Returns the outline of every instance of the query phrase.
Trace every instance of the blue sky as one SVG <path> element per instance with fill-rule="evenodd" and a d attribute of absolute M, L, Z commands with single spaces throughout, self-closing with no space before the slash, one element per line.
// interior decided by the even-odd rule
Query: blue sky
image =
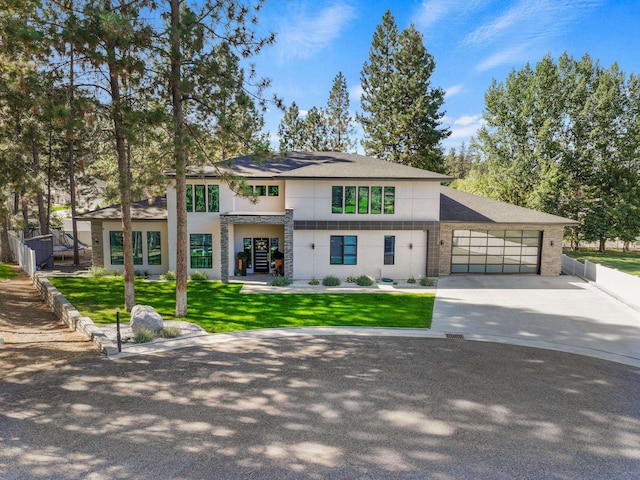
<path fill-rule="evenodd" d="M 341 71 L 347 79 L 352 113 L 359 111 L 360 75 L 363 63 L 367 60 L 374 31 L 386 10 L 390 8 L 400 31 L 412 24 L 423 34 L 425 46 L 437 61 L 431 84 L 445 89 L 445 123 L 453 133 L 443 144 L 447 150 L 469 140 L 481 124 L 484 96 L 492 80 L 502 81 L 513 68 L 519 69 L 528 62 L 533 65 L 548 53 L 556 59 L 565 51 L 579 59 L 586 52 L 607 68 L 615 61 L 625 73 L 640 74 L 640 0 L 524 0 L 508 1 L 486 0 L 407 0 L 389 1 L 367 0 L 269 0 L 259 17 L 260 27 L 277 33 L 277 42 L 255 58 L 258 74 L 272 79 L 271 92 L 281 96 L 287 106 L 294 100 L 303 112 L 314 106 L 325 107 L 335 74 Z M 275 108 L 265 115 L 266 129 L 271 132 L 273 145 L 277 147 L 277 128 L 283 114 Z"/>

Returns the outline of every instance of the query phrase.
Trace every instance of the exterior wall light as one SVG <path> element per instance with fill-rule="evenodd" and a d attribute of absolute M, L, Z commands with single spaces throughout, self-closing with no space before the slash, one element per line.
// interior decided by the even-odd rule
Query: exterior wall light
<path fill-rule="evenodd" d="M 312 250 L 315 249 L 315 243 L 311 243 L 311 245 L 310 245 Z"/>

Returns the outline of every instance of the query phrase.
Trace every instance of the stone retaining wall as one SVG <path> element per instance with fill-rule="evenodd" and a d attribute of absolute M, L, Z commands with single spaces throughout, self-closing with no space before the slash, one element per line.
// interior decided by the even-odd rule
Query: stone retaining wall
<path fill-rule="evenodd" d="M 37 274 L 33 276 L 33 284 L 47 304 L 58 318 L 62 321 L 70 328 L 83 334 L 99 347 L 101 352 L 110 355 L 118 353 L 117 347 L 96 325 L 90 318 L 81 316 L 77 310 L 57 289 L 45 276 Z"/>

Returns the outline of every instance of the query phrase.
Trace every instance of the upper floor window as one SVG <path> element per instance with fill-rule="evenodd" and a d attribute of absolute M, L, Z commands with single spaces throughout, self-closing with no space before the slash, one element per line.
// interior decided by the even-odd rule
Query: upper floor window
<path fill-rule="evenodd" d="M 395 214 L 395 186 L 358 186 L 332 186 L 332 193 L 331 208 L 332 213 L 339 214 L 343 213 L 350 214 Z"/>
<path fill-rule="evenodd" d="M 186 184 L 186 208 L 187 212 L 219 212 L 219 185 Z"/>

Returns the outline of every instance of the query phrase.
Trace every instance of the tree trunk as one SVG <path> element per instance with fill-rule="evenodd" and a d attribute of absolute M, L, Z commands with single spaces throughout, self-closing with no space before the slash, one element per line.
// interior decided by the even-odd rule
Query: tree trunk
<path fill-rule="evenodd" d="M 47 217 L 47 213 L 44 202 L 44 194 L 40 184 L 38 182 L 37 191 L 37 198 L 38 214 L 39 226 L 41 235 L 45 235 L 49 233 Z M 33 164 L 36 177 L 38 177 L 40 170 L 40 155 L 37 142 L 34 138 L 32 145 Z"/>
<path fill-rule="evenodd" d="M 599 241 L 599 252 L 604 253 L 606 249 L 606 238 L 601 238 Z"/>
<path fill-rule="evenodd" d="M 8 231 L 9 229 L 9 212 L 4 207 L 0 205 L 0 262 L 7 263 L 13 262 L 13 256 L 10 248 Z"/>
<path fill-rule="evenodd" d="M 175 173 L 176 191 L 176 219 L 176 239 L 176 304 L 175 317 L 185 317 L 187 313 L 187 223 L 186 200 L 186 166 L 187 154 L 184 139 L 184 120 L 181 71 L 181 59 L 182 61 L 180 30 L 180 0 L 170 0 L 171 16 L 170 51 L 171 62 L 170 85 L 171 89 L 173 113 Z"/>
<path fill-rule="evenodd" d="M 69 90 L 68 96 L 69 108 L 69 124 L 67 136 L 68 136 L 68 160 L 70 188 L 70 201 L 72 224 L 73 246 L 73 251 L 74 265 L 79 265 L 79 252 L 77 238 L 76 207 L 75 165 L 74 153 L 75 145 L 74 139 L 75 121 L 74 91 L 75 87 L 74 82 L 74 49 L 72 44 L 70 50 Z"/>
<path fill-rule="evenodd" d="M 23 229 L 24 239 L 29 238 L 29 220 L 28 201 L 28 197 L 26 191 L 22 191 L 21 196 L 21 209 L 23 220 Z"/>
<path fill-rule="evenodd" d="M 118 181 L 120 194 L 122 218 L 123 251 L 124 265 L 124 281 L 125 309 L 129 313 L 135 304 L 135 296 L 133 250 L 133 244 L 131 220 L 131 178 L 129 165 L 127 159 L 122 103 L 119 80 L 119 72 L 117 64 L 115 46 L 108 42 L 106 47 L 108 60 L 109 76 L 113 114 L 114 132 L 116 143 L 116 152 L 118 164 Z M 110 0 L 105 0 L 105 10 L 110 12 L 111 6 Z"/>
<path fill-rule="evenodd" d="M 630 242 L 628 241 L 624 241 L 623 244 L 623 252 L 629 252 L 630 250 Z"/>

